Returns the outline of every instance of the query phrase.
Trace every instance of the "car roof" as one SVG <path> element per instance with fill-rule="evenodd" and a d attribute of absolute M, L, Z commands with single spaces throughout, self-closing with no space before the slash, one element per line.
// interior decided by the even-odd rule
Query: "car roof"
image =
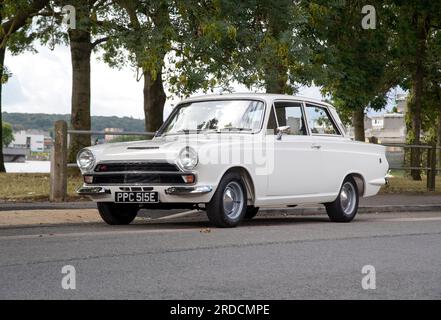
<path fill-rule="evenodd" d="M 316 103 L 321 105 L 325 105 L 331 108 L 336 109 L 331 105 L 323 101 L 316 99 L 309 98 L 304 96 L 298 96 L 283 94 L 254 93 L 250 92 L 243 93 L 237 93 L 215 94 L 210 94 L 195 96 L 185 99 L 179 103 L 185 103 L 198 101 L 211 100 L 238 99 L 243 99 L 247 98 L 264 100 L 268 102 L 271 102 L 275 100 L 299 100 L 307 102 Z"/>

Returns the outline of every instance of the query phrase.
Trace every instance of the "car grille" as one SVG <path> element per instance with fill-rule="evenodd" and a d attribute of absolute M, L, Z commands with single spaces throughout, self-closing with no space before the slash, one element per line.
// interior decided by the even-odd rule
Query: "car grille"
<path fill-rule="evenodd" d="M 158 174 L 113 174 L 109 175 L 95 175 L 93 179 L 93 184 L 184 184 L 185 182 L 180 175 L 176 174 L 172 175 Z"/>
<path fill-rule="evenodd" d="M 185 184 L 184 173 L 180 171 L 176 165 L 166 162 L 105 162 L 97 164 L 94 170 L 92 184 L 97 184 L 101 185 L 105 184 L 114 185 L 137 185 L 160 184 Z"/>

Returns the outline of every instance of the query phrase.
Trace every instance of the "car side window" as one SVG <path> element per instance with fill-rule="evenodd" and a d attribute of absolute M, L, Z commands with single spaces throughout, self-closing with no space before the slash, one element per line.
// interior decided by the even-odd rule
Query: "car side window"
<path fill-rule="evenodd" d="M 306 106 L 306 112 L 308 121 L 308 125 L 310 129 L 312 134 L 335 135 L 341 135 L 331 116 L 327 108 L 308 104 Z"/>
<path fill-rule="evenodd" d="M 291 135 L 307 135 L 307 132 L 304 118 L 302 109 L 300 103 L 290 102 L 276 102 L 275 105 L 276 112 L 278 123 L 280 127 L 285 126 L 289 126 L 290 128 L 286 134 Z"/>

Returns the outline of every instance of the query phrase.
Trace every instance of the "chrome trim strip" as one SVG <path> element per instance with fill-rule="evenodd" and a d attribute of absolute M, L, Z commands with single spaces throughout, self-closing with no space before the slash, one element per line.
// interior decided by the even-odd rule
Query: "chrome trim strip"
<path fill-rule="evenodd" d="M 102 187 L 81 187 L 76 190 L 76 192 L 77 194 L 82 195 L 96 195 L 111 194 L 111 191 Z"/>
<path fill-rule="evenodd" d="M 195 187 L 172 187 L 165 189 L 165 193 L 171 195 L 191 195 L 195 194 L 195 195 L 199 194 L 208 193 L 212 191 L 213 190 L 212 186 L 197 186 Z"/>

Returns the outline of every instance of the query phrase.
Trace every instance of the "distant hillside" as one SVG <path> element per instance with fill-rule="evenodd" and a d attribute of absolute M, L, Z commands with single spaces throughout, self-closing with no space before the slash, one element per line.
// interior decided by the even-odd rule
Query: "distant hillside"
<path fill-rule="evenodd" d="M 12 124 L 14 130 L 18 130 L 35 129 L 47 131 L 52 131 L 54 122 L 58 120 L 66 120 L 69 124 L 70 115 L 56 114 L 30 113 L 13 113 L 3 112 L 3 121 L 7 122 Z M 92 130 L 102 131 L 106 128 L 121 128 L 125 131 L 144 131 L 144 121 L 142 120 L 127 117 L 103 116 L 92 116 Z"/>

